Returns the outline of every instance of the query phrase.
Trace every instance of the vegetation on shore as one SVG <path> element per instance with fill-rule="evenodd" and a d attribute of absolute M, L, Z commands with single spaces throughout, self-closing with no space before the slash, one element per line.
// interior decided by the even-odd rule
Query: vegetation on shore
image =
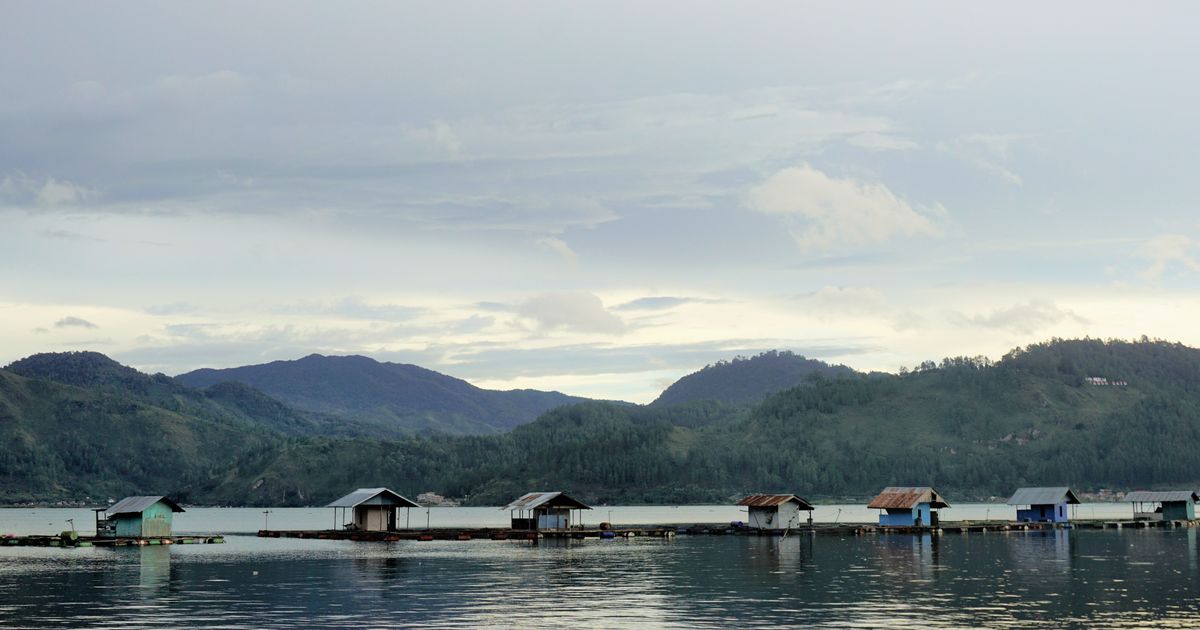
<path fill-rule="evenodd" d="M 229 392 L 190 389 L 167 377 L 143 375 L 92 355 L 92 364 L 70 367 L 48 358 L 39 370 L 19 361 L 0 372 L 0 500 L 11 502 L 110 497 L 140 493 L 168 493 L 194 503 L 237 505 L 313 505 L 329 501 L 353 487 L 384 485 L 411 496 L 428 489 L 478 505 L 496 505 L 529 490 L 563 489 L 590 502 L 665 504 L 720 502 L 747 492 L 794 492 L 813 499 L 866 497 L 885 485 L 935 485 L 952 501 L 1001 496 L 1022 485 L 1070 485 L 1082 490 L 1198 485 L 1200 470 L 1200 351 L 1179 344 L 1145 339 L 1134 341 L 1053 340 L 1015 350 L 996 362 L 983 358 L 952 358 L 923 364 L 899 375 L 813 372 L 800 384 L 752 405 L 706 400 L 644 406 L 589 401 L 557 408 L 505 434 L 479 436 L 405 435 L 381 438 L 332 414 L 301 413 L 251 388 Z"/>

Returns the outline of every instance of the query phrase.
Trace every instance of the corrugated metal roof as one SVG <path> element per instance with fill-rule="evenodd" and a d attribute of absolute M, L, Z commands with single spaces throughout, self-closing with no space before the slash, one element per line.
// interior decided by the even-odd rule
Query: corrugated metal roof
<path fill-rule="evenodd" d="M 1065 500 L 1069 504 L 1078 504 L 1082 502 L 1069 487 L 1030 487 L 1028 488 L 1019 488 L 1008 501 L 1007 505 L 1048 505 L 1057 504 Z"/>
<path fill-rule="evenodd" d="M 182 512 L 186 511 L 173 501 L 165 496 L 133 496 L 127 497 L 108 507 L 105 511 L 105 516 L 107 517 L 124 514 L 139 514 L 152 505 L 161 501 L 166 503 L 170 507 L 173 512 Z"/>
<path fill-rule="evenodd" d="M 1189 501 L 1195 502 L 1200 500 L 1200 495 L 1193 491 L 1183 490 L 1176 491 L 1137 491 L 1125 494 L 1125 502 L 1166 502 Z"/>
<path fill-rule="evenodd" d="M 933 508 L 950 507 L 932 487 L 887 487 L 868 504 L 868 508 L 877 509 L 910 509 L 921 503 L 930 503 Z"/>
<path fill-rule="evenodd" d="M 792 494 L 754 494 L 746 497 L 737 503 L 738 506 L 761 507 L 771 507 L 780 506 L 793 501 L 799 504 L 799 509 L 804 510 L 812 510 L 813 506 L 804 499 Z"/>
<path fill-rule="evenodd" d="M 540 506 L 579 509 L 591 509 L 590 507 L 571 497 L 561 492 L 532 492 L 524 495 L 500 510 L 531 510 Z"/>
<path fill-rule="evenodd" d="M 334 507 L 351 508 L 367 502 L 378 505 L 401 507 L 420 507 L 418 504 L 386 488 L 361 488 L 327 505 L 326 507 Z M 371 499 L 379 499 L 374 501 Z"/>

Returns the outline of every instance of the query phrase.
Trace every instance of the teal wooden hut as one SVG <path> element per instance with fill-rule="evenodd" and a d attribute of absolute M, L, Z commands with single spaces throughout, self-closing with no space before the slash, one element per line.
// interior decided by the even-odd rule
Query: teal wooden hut
<path fill-rule="evenodd" d="M 1126 494 L 1125 500 L 1133 504 L 1134 520 L 1159 520 L 1168 521 L 1196 519 L 1196 502 L 1200 500 L 1200 495 L 1193 491 L 1186 490 L 1176 491 L 1137 491 Z"/>
<path fill-rule="evenodd" d="M 166 496 L 132 496 L 123 499 L 106 508 L 95 508 L 97 537 L 136 538 L 150 538 L 171 537 L 173 513 L 185 511 L 176 503 Z"/>

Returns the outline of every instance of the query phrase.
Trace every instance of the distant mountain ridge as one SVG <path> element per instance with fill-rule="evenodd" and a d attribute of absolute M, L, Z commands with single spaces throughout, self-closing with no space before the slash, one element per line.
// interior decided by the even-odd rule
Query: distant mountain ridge
<path fill-rule="evenodd" d="M 786 351 L 771 350 L 749 358 L 740 357 L 709 365 L 678 380 L 661 393 L 651 406 L 666 406 L 708 400 L 737 405 L 756 404 L 775 393 L 795 387 L 814 374 L 829 377 L 856 375 L 851 368 L 841 365 L 832 365 Z"/>
<path fill-rule="evenodd" d="M 318 505 L 357 487 L 387 486 L 409 495 L 431 490 L 477 505 L 501 505 L 531 488 L 560 487 L 586 502 L 613 504 L 724 502 L 750 492 L 796 492 L 814 499 L 846 500 L 865 497 L 888 485 L 932 485 L 960 501 L 1007 495 L 1020 486 L 1069 485 L 1083 491 L 1099 489 L 1195 488 L 1200 480 L 1200 349 L 1144 338 L 1138 341 L 1054 340 L 1013 350 L 997 362 L 983 357 L 957 357 L 925 362 L 910 371 L 812 378 L 752 406 L 705 400 L 668 405 L 641 406 L 593 401 L 556 408 L 506 433 L 478 436 L 381 434 L 382 425 L 293 408 L 248 385 L 225 382 L 198 391 L 164 375 L 145 375 L 93 352 L 35 355 L 0 370 L 0 502 L 97 499 L 132 494 L 170 494 L 182 501 L 228 505 Z"/>
<path fill-rule="evenodd" d="M 336 415 L 402 432 L 426 433 L 435 432 L 463 435 L 501 433 L 533 420 L 549 409 L 586 400 L 556 392 L 529 390 L 496 391 L 479 388 L 465 381 L 414 365 L 380 362 L 365 356 L 328 356 L 313 354 L 300 359 L 223 369 L 200 369 L 176 376 L 177 381 L 190 387 L 203 389 L 225 382 L 237 382 L 250 386 L 291 406 L 302 410 Z"/>
<path fill-rule="evenodd" d="M 101 353 L 84 351 L 35 354 L 7 365 L 3 370 L 27 379 L 46 381 L 134 401 L 177 413 L 234 422 L 275 430 L 287 435 L 324 436 L 349 436 L 376 435 L 382 437 L 392 437 L 402 434 L 395 431 L 387 432 L 346 419 L 294 409 L 249 386 L 231 382 L 199 391 L 162 374 L 149 375 L 119 363 Z"/>

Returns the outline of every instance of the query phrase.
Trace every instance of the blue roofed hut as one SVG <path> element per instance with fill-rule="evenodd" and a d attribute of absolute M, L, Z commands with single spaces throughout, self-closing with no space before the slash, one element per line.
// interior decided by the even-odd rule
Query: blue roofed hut
<path fill-rule="evenodd" d="M 119 538 L 152 538 L 171 537 L 172 531 L 173 513 L 186 511 L 166 496 L 131 496 L 123 499 L 106 508 L 98 508 L 94 510 L 96 517 L 96 537 Z"/>
<path fill-rule="evenodd" d="M 386 488 L 361 488 L 327 505 L 335 510 L 335 529 L 339 529 L 336 524 L 341 523 L 344 528 L 362 531 L 397 531 L 397 512 L 399 508 L 411 509 L 420 505 Z M 345 522 L 346 510 L 351 510 L 353 519 L 349 522 Z M 341 519 L 337 517 L 341 509 Z"/>
<path fill-rule="evenodd" d="M 1200 496 L 1197 492 L 1186 490 L 1176 491 L 1140 491 L 1130 492 L 1125 495 L 1125 500 L 1133 504 L 1134 520 L 1160 520 L 1167 521 L 1196 519 L 1196 502 L 1200 500 Z"/>
<path fill-rule="evenodd" d="M 572 511 L 592 508 L 562 492 L 532 492 L 524 495 L 501 509 L 510 511 L 512 529 L 527 530 L 541 530 L 568 529 L 572 524 Z"/>
<path fill-rule="evenodd" d="M 1068 505 L 1077 505 L 1081 503 L 1077 495 L 1068 487 L 1031 487 L 1029 488 L 1019 488 L 1008 501 L 1008 505 L 1017 506 L 1017 520 L 1023 522 L 1038 522 L 1061 523 L 1069 522 Z"/>
<path fill-rule="evenodd" d="M 937 509 L 951 507 L 942 498 L 938 492 L 930 487 L 887 487 L 868 504 L 868 508 L 881 510 L 878 523 L 883 526 L 924 527 L 937 527 L 939 523 Z"/>

